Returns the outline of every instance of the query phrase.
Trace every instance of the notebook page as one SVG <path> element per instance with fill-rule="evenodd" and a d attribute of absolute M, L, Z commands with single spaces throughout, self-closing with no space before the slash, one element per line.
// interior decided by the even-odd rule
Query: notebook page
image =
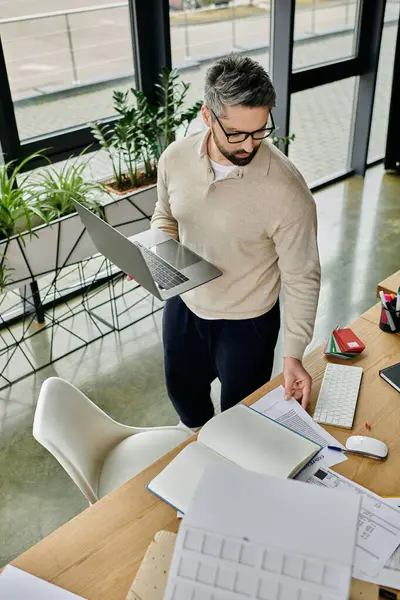
<path fill-rule="evenodd" d="M 228 466 L 235 467 L 232 463 L 225 458 L 217 454 L 202 444 L 197 442 L 193 442 L 184 448 L 148 485 L 148 489 L 155 494 L 181 512 L 185 512 L 193 496 L 198 484 L 206 470 L 211 467 L 223 467 Z"/>
<path fill-rule="evenodd" d="M 320 446 L 244 405 L 240 404 L 215 417 L 204 426 L 198 437 L 199 442 L 243 468 L 262 474 L 286 478 L 291 476 L 300 466 L 305 463 L 319 450 Z"/>

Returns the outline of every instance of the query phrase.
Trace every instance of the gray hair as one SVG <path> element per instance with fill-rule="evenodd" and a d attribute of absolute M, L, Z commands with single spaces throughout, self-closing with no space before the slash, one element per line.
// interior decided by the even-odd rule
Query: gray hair
<path fill-rule="evenodd" d="M 251 107 L 274 107 L 276 102 L 276 92 L 271 80 L 265 69 L 257 62 L 248 57 L 232 54 L 219 60 L 207 70 L 205 82 L 205 105 L 219 117 L 224 115 L 226 107 L 236 105 L 243 105 Z"/>

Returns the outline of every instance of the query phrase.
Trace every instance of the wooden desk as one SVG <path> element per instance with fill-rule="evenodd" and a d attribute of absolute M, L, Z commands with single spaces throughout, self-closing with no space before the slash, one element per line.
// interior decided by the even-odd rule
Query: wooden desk
<path fill-rule="evenodd" d="M 393 293 L 397 294 L 398 289 L 400 286 L 400 270 L 399 270 L 378 284 L 377 289 L 377 296 L 379 296 L 379 291 L 383 291 L 388 294 Z"/>
<path fill-rule="evenodd" d="M 146 484 L 170 462 L 183 445 L 161 458 L 143 472 L 60 528 L 13 561 L 13 565 L 91 600 L 124 600 L 145 552 L 155 533 L 159 530 L 177 531 L 179 523 L 176 517 L 176 511 L 147 491 Z M 366 349 L 362 355 L 345 363 L 361 365 L 364 370 L 363 380 L 352 434 L 366 434 L 365 423 L 370 423 L 372 427 L 371 434 L 389 445 L 389 458 L 383 463 L 353 456 L 335 467 L 338 472 L 381 495 L 400 495 L 400 471 L 398 467 L 400 459 L 400 403 L 398 393 L 380 378 L 377 373 L 379 369 L 400 360 L 400 341 L 398 336 L 386 334 L 380 330 L 375 319 L 366 314 L 349 324 L 366 344 Z M 314 408 L 327 361 L 320 347 L 305 357 L 305 365 L 314 379 L 311 403 L 311 413 Z M 249 397 L 245 403 L 251 404 L 282 383 L 283 379 L 280 375 Z M 326 427 L 337 438 L 343 443 L 349 434 L 348 430 Z"/>

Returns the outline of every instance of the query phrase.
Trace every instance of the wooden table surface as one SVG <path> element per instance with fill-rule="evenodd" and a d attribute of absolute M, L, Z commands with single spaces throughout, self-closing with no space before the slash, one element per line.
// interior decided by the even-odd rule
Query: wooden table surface
<path fill-rule="evenodd" d="M 146 488 L 147 483 L 166 466 L 187 442 L 160 459 L 138 475 L 60 528 L 14 560 L 12 564 L 26 571 L 91 600 L 124 600 L 147 548 L 155 533 L 160 530 L 177 531 L 179 523 L 176 517 L 176 511 L 149 492 Z M 378 328 L 374 307 L 349 325 L 366 344 L 366 350 L 358 357 L 345 363 L 363 366 L 364 372 L 354 424 L 351 434 L 368 434 L 364 423 L 371 424 L 371 435 L 385 442 L 389 448 L 389 458 L 383 462 L 352 456 L 346 461 L 334 467 L 338 472 L 381 495 L 400 496 L 400 398 L 398 393 L 378 376 L 378 370 L 400 360 L 400 336 L 384 333 Z M 305 357 L 304 363 L 313 378 L 313 385 L 310 412 L 314 409 L 327 361 L 320 347 Z M 283 376 L 279 375 L 248 398 L 245 402 L 250 405 L 283 382 Z M 326 427 L 339 440 L 344 443 L 349 434 L 348 430 Z"/>
<path fill-rule="evenodd" d="M 378 284 L 377 289 L 377 295 L 378 297 L 381 290 L 388 294 L 393 293 L 397 293 L 400 286 L 400 270 L 399 270 L 388 277 Z"/>

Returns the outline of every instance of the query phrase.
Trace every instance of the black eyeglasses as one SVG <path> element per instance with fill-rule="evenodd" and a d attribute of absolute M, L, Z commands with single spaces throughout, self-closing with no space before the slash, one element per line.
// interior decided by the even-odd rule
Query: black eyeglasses
<path fill-rule="evenodd" d="M 273 117 L 272 112 L 269 113 L 269 117 L 271 121 L 272 126 L 263 128 L 253 132 L 240 132 L 230 133 L 226 132 L 221 122 L 215 113 L 212 109 L 210 109 L 227 139 L 228 143 L 239 143 L 244 142 L 250 135 L 253 140 L 259 140 L 264 139 L 270 136 L 275 130 L 275 125 Z"/>

